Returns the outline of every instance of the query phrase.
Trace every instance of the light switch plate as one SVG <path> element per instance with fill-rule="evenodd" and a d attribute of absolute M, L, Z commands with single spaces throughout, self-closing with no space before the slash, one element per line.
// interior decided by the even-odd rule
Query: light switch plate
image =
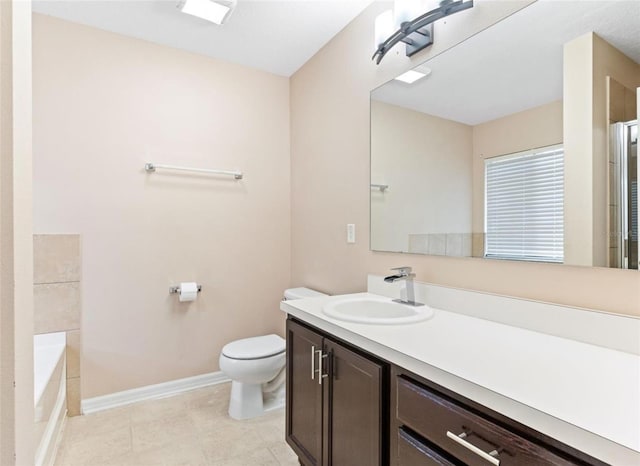
<path fill-rule="evenodd" d="M 355 224 L 347 224 L 347 243 L 355 243 Z"/>

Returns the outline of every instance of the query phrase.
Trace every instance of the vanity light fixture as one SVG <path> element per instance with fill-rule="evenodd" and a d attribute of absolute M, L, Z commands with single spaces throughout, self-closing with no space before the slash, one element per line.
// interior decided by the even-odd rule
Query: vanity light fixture
<path fill-rule="evenodd" d="M 237 1 L 235 0 L 185 0 L 179 4 L 178 7 L 182 12 L 188 14 L 201 18 L 219 25 L 221 25 L 228 19 L 236 5 Z"/>
<path fill-rule="evenodd" d="M 473 0 L 441 0 L 438 7 L 419 16 L 415 17 L 415 5 L 421 3 L 417 1 L 395 0 L 393 13 L 389 10 L 382 13 L 376 18 L 375 27 L 376 50 L 372 58 L 378 65 L 382 59 L 398 42 L 406 43 L 406 55 L 411 56 L 429 46 L 433 43 L 433 22 L 453 14 L 473 7 Z M 386 38 L 387 32 L 395 27 L 399 28 Z M 409 20 L 412 16 L 415 19 Z"/>

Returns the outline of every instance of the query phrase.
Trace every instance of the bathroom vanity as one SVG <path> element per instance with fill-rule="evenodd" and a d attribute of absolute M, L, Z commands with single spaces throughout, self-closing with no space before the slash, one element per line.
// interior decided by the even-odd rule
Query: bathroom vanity
<path fill-rule="evenodd" d="M 436 464 L 505 465 L 552 464 L 629 465 L 640 464 L 638 441 L 640 356 L 633 352 L 633 336 L 638 330 L 638 319 L 618 321 L 616 316 L 564 308 L 571 318 L 583 312 L 586 321 L 573 321 L 584 329 L 582 338 L 575 339 L 562 335 L 564 314 L 557 317 L 555 335 L 543 332 L 545 313 L 559 311 L 556 306 L 422 284 L 418 284 L 418 298 L 433 310 L 433 317 L 422 322 L 402 325 L 357 323 L 339 320 L 324 313 L 322 308 L 345 299 L 339 296 L 282 303 L 281 309 L 287 313 L 287 441 L 305 465 L 427 465 Z M 590 333 L 596 326 L 610 335 L 617 325 L 629 328 L 630 348 L 611 349 L 606 341 Z M 370 277 L 370 290 L 397 297 L 398 287 L 377 284 L 382 280 Z M 456 297 L 467 304 L 458 313 L 433 306 L 454 304 Z M 372 299 L 379 294 L 365 293 L 346 296 L 350 299 Z M 513 309 L 510 316 L 502 311 L 510 305 Z M 527 314 L 534 310 L 542 319 Z M 618 332 L 618 341 L 626 338 Z"/>

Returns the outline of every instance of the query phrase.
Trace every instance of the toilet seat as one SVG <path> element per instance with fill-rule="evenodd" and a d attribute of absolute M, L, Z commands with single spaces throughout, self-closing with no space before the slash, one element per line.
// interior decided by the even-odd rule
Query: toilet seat
<path fill-rule="evenodd" d="M 221 354 L 230 359 L 241 360 L 256 360 L 269 358 L 284 353 L 286 349 L 286 341 L 282 338 L 274 334 L 237 340 L 229 343 L 224 346 Z"/>

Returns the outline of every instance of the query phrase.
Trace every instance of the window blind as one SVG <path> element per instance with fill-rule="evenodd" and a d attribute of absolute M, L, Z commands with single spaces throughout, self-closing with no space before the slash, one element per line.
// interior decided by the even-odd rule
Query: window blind
<path fill-rule="evenodd" d="M 564 179 L 563 146 L 551 146 L 536 150 L 485 159 L 485 257 L 532 261 L 563 262 L 564 242 Z"/>

